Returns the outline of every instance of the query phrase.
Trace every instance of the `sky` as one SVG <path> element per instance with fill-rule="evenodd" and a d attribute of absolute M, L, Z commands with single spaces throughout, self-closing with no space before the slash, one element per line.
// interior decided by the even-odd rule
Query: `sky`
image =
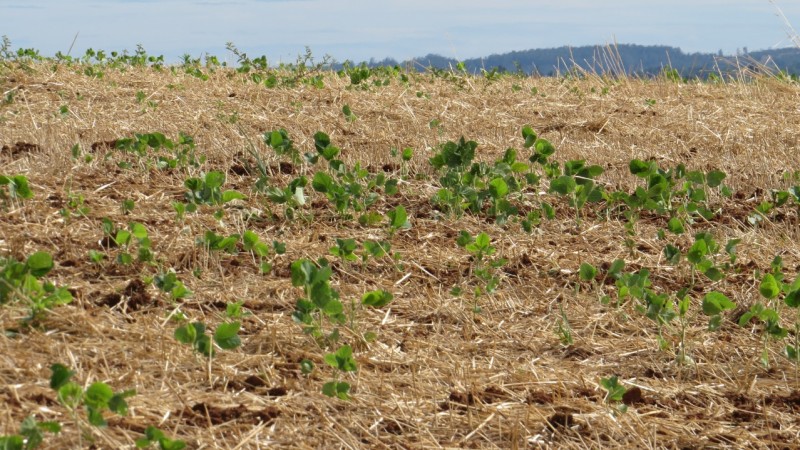
<path fill-rule="evenodd" d="M 776 5 L 800 31 L 800 1 L 794 0 L 687 0 L 563 0 L 559 1 L 487 0 L 231 0 L 0 0 L 0 34 L 9 37 L 13 48 L 33 48 L 50 57 L 58 51 L 66 54 L 73 42 L 72 56 L 81 56 L 87 48 L 134 51 L 139 43 L 151 54 L 164 55 L 169 63 L 177 63 L 183 53 L 198 57 L 207 53 L 235 63 L 235 57 L 224 49 L 228 41 L 252 57 L 266 55 L 269 63 L 292 62 L 309 46 L 317 59 L 328 53 L 337 61 L 393 58 L 400 61 L 433 53 L 460 60 L 517 50 L 616 43 L 675 46 L 686 52 L 723 52 L 729 55 L 746 46 L 750 51 L 793 46 Z"/>

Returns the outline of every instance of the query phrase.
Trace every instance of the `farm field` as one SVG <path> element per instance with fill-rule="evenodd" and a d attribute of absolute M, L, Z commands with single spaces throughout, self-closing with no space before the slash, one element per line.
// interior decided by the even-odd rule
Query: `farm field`
<path fill-rule="evenodd" d="M 136 448 L 230 448 L 793 448 L 800 440 L 800 197 L 800 84 L 782 76 L 747 74 L 733 80 L 687 81 L 668 73 L 658 79 L 611 79 L 581 72 L 550 79 L 508 74 L 349 68 L 337 73 L 307 63 L 275 69 L 241 55 L 235 68 L 192 61 L 170 67 L 137 53 L 137 57 L 37 60 L 31 53 L 0 59 L 0 402 L 0 432 L 9 448 L 41 433 L 41 448 Z"/>

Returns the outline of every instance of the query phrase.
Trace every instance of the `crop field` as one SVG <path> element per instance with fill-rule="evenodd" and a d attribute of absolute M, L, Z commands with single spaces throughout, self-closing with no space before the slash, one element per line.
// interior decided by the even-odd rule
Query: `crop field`
<path fill-rule="evenodd" d="M 800 84 L 781 73 L 742 73 L 737 77 L 684 80 L 670 69 L 654 79 L 612 78 L 574 71 L 553 79 L 505 73 L 349 67 L 333 72 L 308 55 L 278 68 L 235 50 L 235 64 L 223 65 L 214 57 L 170 66 L 138 49 L 133 55 L 90 52 L 79 58 L 40 58 L 34 50 L 2 51 L 0 65 L 0 448 L 161 448 L 796 448 L 800 437 Z"/>

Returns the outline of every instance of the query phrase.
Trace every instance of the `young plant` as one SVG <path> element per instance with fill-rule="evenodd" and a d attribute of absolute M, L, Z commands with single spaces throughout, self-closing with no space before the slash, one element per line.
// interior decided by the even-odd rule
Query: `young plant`
<path fill-rule="evenodd" d="M 61 425 L 57 422 L 37 422 L 34 416 L 29 416 L 20 424 L 20 429 L 18 434 L 12 435 L 0 436 L 0 449 L 5 450 L 32 450 L 38 448 L 44 440 L 44 433 L 47 432 L 57 434 L 61 431 Z"/>
<path fill-rule="evenodd" d="M 179 327 L 175 330 L 174 335 L 175 339 L 181 343 L 189 345 L 197 352 L 209 358 L 214 356 L 215 352 L 213 344 L 214 343 L 220 348 L 226 350 L 235 349 L 241 345 L 241 341 L 238 335 L 241 325 L 239 321 L 230 321 L 218 325 L 213 334 L 213 343 L 212 338 L 205 334 L 206 330 L 206 325 L 201 322 L 196 322 Z"/>
<path fill-rule="evenodd" d="M 410 229 L 411 225 L 408 218 L 407 213 L 405 209 L 402 205 L 398 205 L 395 209 L 392 210 L 387 213 L 387 217 L 389 222 L 389 238 L 391 239 L 398 230 L 403 229 Z"/>
<path fill-rule="evenodd" d="M 785 338 L 788 334 L 788 330 L 780 326 L 780 317 L 775 303 L 782 291 L 782 285 L 780 281 L 782 274 L 777 277 L 775 273 L 768 273 L 763 276 L 759 285 L 759 292 L 767 301 L 766 307 L 760 302 L 755 303 L 750 310 L 741 316 L 739 320 L 739 325 L 743 327 L 748 325 L 753 318 L 762 323 L 762 327 L 761 331 L 763 346 L 760 358 L 761 363 L 765 368 L 769 368 L 769 361 L 768 344 L 770 339 L 779 340 Z"/>
<path fill-rule="evenodd" d="M 225 174 L 217 171 L 212 171 L 207 173 L 201 178 L 192 177 L 185 180 L 184 184 L 188 191 L 183 195 L 187 203 L 186 210 L 194 213 L 199 205 L 203 205 L 220 206 L 233 200 L 242 199 L 247 198 L 238 191 L 232 190 L 222 191 L 222 187 L 225 182 Z M 222 214 L 218 211 L 217 215 L 221 218 Z"/>
<path fill-rule="evenodd" d="M 178 279 L 175 270 L 171 269 L 167 272 L 158 274 L 154 277 L 153 282 L 156 287 L 163 292 L 169 295 L 170 299 L 173 303 L 179 300 L 187 297 L 193 293 Z"/>
<path fill-rule="evenodd" d="M 57 287 L 49 282 L 44 282 L 40 280 L 53 269 L 54 265 L 52 257 L 49 253 L 40 251 L 30 255 L 24 263 L 11 258 L 0 257 L 0 306 L 16 302 L 24 304 L 30 309 L 30 313 L 23 321 L 25 325 L 35 323 L 44 318 L 46 312 L 56 306 L 67 304 L 74 298 L 67 287 Z"/>
<path fill-rule="evenodd" d="M 478 313 L 482 310 L 478 304 L 478 299 L 484 294 L 493 294 L 496 290 L 500 282 L 499 269 L 507 263 L 507 259 L 503 258 L 491 259 L 490 257 L 495 254 L 496 249 L 491 243 L 490 238 L 484 231 L 473 237 L 462 229 L 456 243 L 471 254 L 472 266 L 471 275 L 475 277 L 473 289 L 474 301 L 473 312 Z M 460 292 L 457 287 L 456 292 Z"/>
<path fill-rule="evenodd" d="M 144 263 L 149 263 L 153 261 L 154 257 L 151 248 L 152 244 L 145 226 L 137 222 L 133 222 L 129 223 L 128 229 L 123 229 L 115 230 L 113 225 L 110 221 L 104 220 L 104 232 L 108 235 L 114 233 L 114 242 L 116 246 L 120 247 L 122 251 L 117 256 L 117 262 L 124 265 L 130 265 L 133 261 L 133 256 L 130 254 L 134 238 L 137 244 L 137 261 Z"/>
<path fill-rule="evenodd" d="M 128 407 L 126 399 L 136 394 L 136 390 L 130 390 L 114 393 L 111 387 L 105 383 L 101 382 L 92 383 L 89 387 L 84 390 L 81 385 L 69 380 L 76 374 L 65 366 L 60 364 L 52 364 L 51 371 L 50 387 L 57 392 L 57 401 L 69 410 L 77 425 L 80 426 L 80 419 L 77 412 L 82 406 L 86 413 L 86 419 L 90 425 L 97 427 L 105 427 L 107 423 L 104 417 L 105 411 L 110 411 L 122 416 L 127 415 Z"/>
<path fill-rule="evenodd" d="M 6 208 L 13 202 L 33 198 L 33 193 L 29 186 L 29 182 L 26 176 L 22 175 L 10 176 L 0 175 L 0 200 Z"/>
<path fill-rule="evenodd" d="M 157 443 L 160 450 L 182 450 L 186 447 L 186 443 L 181 440 L 174 440 L 167 437 L 163 431 L 153 426 L 148 426 L 145 430 L 144 437 L 137 439 L 135 443 L 136 448 L 148 448 Z"/>
<path fill-rule="evenodd" d="M 600 383 L 601 387 L 607 392 L 604 398 L 604 402 L 609 403 L 618 403 L 622 402 L 627 390 L 623 385 L 619 383 L 618 377 L 616 375 L 608 378 L 601 378 Z M 627 412 L 627 405 L 621 403 L 616 408 L 622 413 Z"/>
<path fill-rule="evenodd" d="M 334 379 L 324 384 L 322 388 L 322 393 L 329 397 L 336 397 L 343 400 L 350 400 L 349 392 L 351 387 L 348 382 L 339 381 L 339 375 L 357 371 L 357 363 L 352 354 L 352 348 L 348 345 L 343 345 L 335 353 L 327 353 L 324 357 L 324 361 L 330 366 L 336 370 L 336 375 Z"/>
<path fill-rule="evenodd" d="M 358 248 L 355 239 L 343 239 L 337 238 L 336 241 L 337 245 L 330 248 L 329 250 L 330 254 L 339 258 L 344 263 L 355 261 L 359 258 L 354 252 Z"/>
<path fill-rule="evenodd" d="M 789 307 L 795 309 L 796 313 L 794 328 L 794 338 L 792 344 L 787 344 L 785 349 L 787 357 L 794 362 L 795 368 L 795 380 L 798 381 L 798 366 L 800 366 L 800 277 L 799 275 L 791 285 L 784 285 L 786 294 L 784 298 L 784 303 Z"/>
<path fill-rule="evenodd" d="M 603 190 L 595 184 L 594 178 L 603 173 L 603 169 L 598 165 L 586 166 L 585 160 L 574 160 L 564 163 L 564 174 L 550 181 L 550 191 L 569 198 L 569 203 L 575 210 L 576 224 L 579 224 L 581 220 L 581 210 L 587 202 L 596 202 L 603 199 Z"/>
<path fill-rule="evenodd" d="M 308 183 L 306 176 L 301 176 L 292 180 L 287 187 L 283 189 L 273 186 L 265 186 L 262 190 L 266 195 L 268 199 L 274 203 L 284 205 L 284 215 L 286 219 L 291 220 L 295 218 L 295 213 L 306 204 L 306 200 L 304 190 Z"/>
<path fill-rule="evenodd" d="M 346 322 L 343 305 L 339 299 L 339 293 L 330 286 L 330 278 L 332 274 L 332 270 L 327 260 L 321 258 L 316 264 L 306 258 L 292 262 L 291 269 L 292 286 L 303 288 L 305 296 L 297 300 L 295 310 L 292 316 L 295 322 L 303 325 L 303 332 L 311 335 L 319 343 L 328 343 L 337 341 L 339 336 L 338 326 Z M 329 333 L 325 334 L 325 320 L 331 323 L 332 327 Z"/>

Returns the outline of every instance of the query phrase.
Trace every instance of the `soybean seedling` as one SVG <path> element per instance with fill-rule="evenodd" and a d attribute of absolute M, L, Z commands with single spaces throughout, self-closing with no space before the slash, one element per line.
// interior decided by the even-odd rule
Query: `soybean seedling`
<path fill-rule="evenodd" d="M 499 285 L 500 279 L 496 272 L 500 268 L 507 263 L 507 259 L 503 258 L 493 259 L 488 259 L 496 253 L 496 249 L 491 243 L 490 237 L 484 231 L 474 237 L 470 236 L 466 231 L 462 230 L 457 240 L 458 245 L 466 250 L 471 254 L 472 262 L 472 268 L 471 273 L 475 278 L 473 289 L 474 298 L 473 311 L 478 314 L 481 310 L 477 300 L 485 293 L 490 295 L 494 293 Z"/>
<path fill-rule="evenodd" d="M 69 410 L 70 414 L 78 427 L 81 428 L 81 418 L 78 413 L 81 408 L 86 410 L 86 421 L 91 425 L 97 427 L 105 427 L 107 423 L 103 415 L 107 410 L 122 416 L 127 415 L 128 407 L 126 399 L 136 394 L 136 390 L 130 390 L 114 393 L 112 389 L 108 384 L 101 382 L 95 382 L 85 389 L 70 379 L 74 376 L 75 372 L 60 364 L 52 364 L 51 371 L 50 387 L 57 392 L 57 401 Z"/>

